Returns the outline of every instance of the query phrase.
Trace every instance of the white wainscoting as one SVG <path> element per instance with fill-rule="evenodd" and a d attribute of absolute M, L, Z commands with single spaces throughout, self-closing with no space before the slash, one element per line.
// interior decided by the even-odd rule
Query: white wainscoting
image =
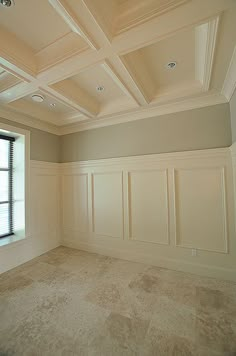
<path fill-rule="evenodd" d="M 116 257 L 153 264 L 159 266 L 227 279 L 236 280 L 236 244 L 234 224 L 232 168 L 230 148 L 130 157 L 61 164 L 62 188 L 62 214 L 63 228 L 62 245 L 69 246 Z"/>
<path fill-rule="evenodd" d="M 234 192 L 234 210 L 235 216 L 234 214 L 235 226 L 235 232 L 236 230 L 236 141 L 231 147 L 232 166 L 233 170 Z"/>
<path fill-rule="evenodd" d="M 30 200 L 29 205 L 30 219 L 29 234 L 26 238 L 10 244 L 0 247 L 0 273 L 4 272 L 46 252 L 60 245 L 60 230 L 59 226 L 60 218 L 60 207 L 61 203 L 60 198 L 60 185 L 59 164 L 43 162 L 31 161 L 30 164 Z"/>

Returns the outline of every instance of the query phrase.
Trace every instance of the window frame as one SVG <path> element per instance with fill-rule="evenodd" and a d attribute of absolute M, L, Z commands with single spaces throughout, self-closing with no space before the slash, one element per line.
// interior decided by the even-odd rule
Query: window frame
<path fill-rule="evenodd" d="M 13 175 L 14 186 L 13 184 L 14 198 L 13 218 L 14 222 L 14 235 L 8 236 L 0 239 L 0 249 L 8 248 L 9 244 L 18 244 L 22 240 L 30 239 L 32 237 L 30 231 L 30 131 L 24 128 L 17 126 L 10 125 L 2 121 L 9 118 L 0 116 L 0 134 L 6 136 L 15 137 L 14 150 Z M 19 226 L 19 208 L 22 215 Z M 15 183 L 20 181 L 20 186 Z"/>
<path fill-rule="evenodd" d="M 0 201 L 0 205 L 3 204 L 8 204 L 9 215 L 8 216 L 8 233 L 0 235 L 0 239 L 9 236 L 14 235 L 13 224 L 13 156 L 14 148 L 13 143 L 14 145 L 15 138 L 10 136 L 0 134 L 0 140 L 4 140 L 9 142 L 8 157 L 8 167 L 6 168 L 0 166 L 0 172 L 8 172 L 8 200 L 4 201 Z"/>

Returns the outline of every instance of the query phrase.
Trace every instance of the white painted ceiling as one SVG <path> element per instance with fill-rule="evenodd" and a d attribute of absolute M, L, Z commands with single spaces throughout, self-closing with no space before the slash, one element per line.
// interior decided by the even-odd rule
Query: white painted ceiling
<path fill-rule="evenodd" d="M 215 103 L 228 101 L 223 91 L 226 76 L 236 43 L 236 0 L 61 0 L 15 0 L 15 6 L 8 8 L 0 7 L 0 109 L 11 111 L 25 117 L 30 117 L 36 128 L 43 123 L 63 132 L 72 132 L 76 129 L 84 129 L 153 116 L 174 109 L 176 103 L 195 102 L 202 107 L 206 102 Z M 38 93 L 46 99 L 41 103 L 32 102 L 31 96 Z M 166 64 L 171 61 L 177 61 L 177 67 L 172 70 L 166 69 Z M 104 87 L 103 91 L 96 91 L 98 86 Z"/>

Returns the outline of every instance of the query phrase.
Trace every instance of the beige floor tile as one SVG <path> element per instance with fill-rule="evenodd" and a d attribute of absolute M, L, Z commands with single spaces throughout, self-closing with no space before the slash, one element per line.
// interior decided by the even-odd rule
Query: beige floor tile
<path fill-rule="evenodd" d="M 172 271 L 162 268 L 152 267 L 139 263 L 130 262 L 64 247 L 59 247 L 0 276 L 0 356 L 11 356 L 87 356 L 114 356 L 148 356 L 183 355 L 206 356 L 232 356 L 236 354 L 236 284 L 209 278 L 200 277 L 187 273 Z"/>

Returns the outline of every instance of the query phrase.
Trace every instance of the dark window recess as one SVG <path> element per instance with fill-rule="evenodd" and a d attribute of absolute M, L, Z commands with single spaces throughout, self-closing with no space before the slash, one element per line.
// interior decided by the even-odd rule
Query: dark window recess
<path fill-rule="evenodd" d="M 14 201 L 13 192 L 13 166 L 14 144 L 15 138 L 8 136 L 0 135 L 0 238 L 12 235 L 14 233 L 13 214 L 13 199 Z"/>

